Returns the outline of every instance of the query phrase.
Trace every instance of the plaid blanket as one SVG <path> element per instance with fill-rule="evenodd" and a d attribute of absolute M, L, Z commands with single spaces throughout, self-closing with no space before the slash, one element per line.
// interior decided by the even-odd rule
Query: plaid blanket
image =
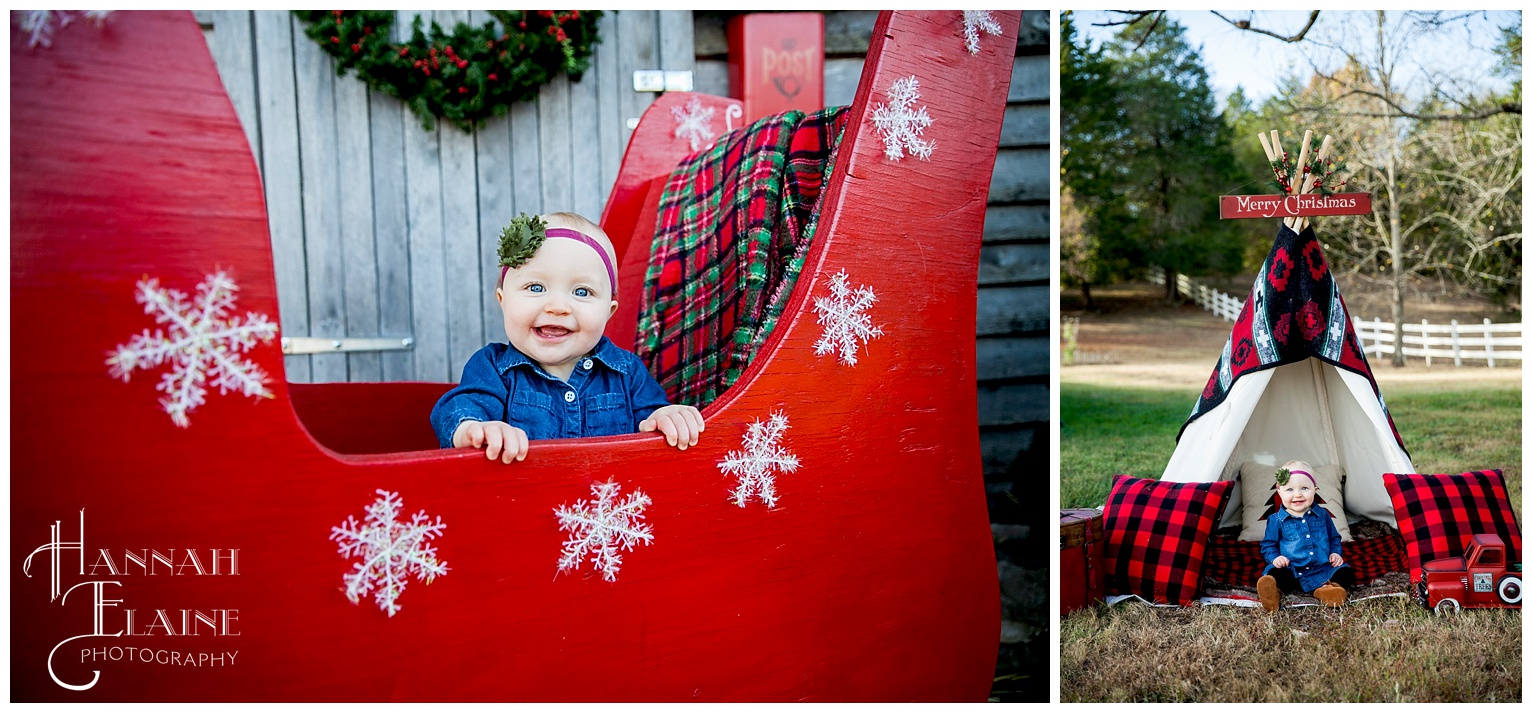
<path fill-rule="evenodd" d="M 767 117 L 721 138 L 715 145 L 684 160 L 671 175 L 657 209 L 657 225 L 641 298 L 636 349 L 673 402 L 705 406 L 736 381 L 770 334 L 798 277 L 816 228 L 822 188 L 833 167 L 835 152 L 849 113 L 846 107 L 835 107 L 808 115 L 795 111 Z"/>
<path fill-rule="evenodd" d="M 1312 227 L 1299 234 L 1282 225 L 1209 380 L 1182 429 L 1223 402 L 1235 380 L 1249 373 L 1303 361 L 1312 357 L 1366 377 L 1401 449 L 1405 447 L 1381 396 L 1343 300 Z"/>
<path fill-rule="evenodd" d="M 1265 567 L 1259 541 L 1240 541 L 1232 537 L 1214 536 L 1209 538 L 1203 577 L 1223 584 L 1250 587 L 1254 587 Z M 1342 557 L 1356 570 L 1357 582 L 1366 584 L 1388 573 L 1403 571 L 1405 546 L 1401 535 L 1393 534 L 1367 539 L 1358 539 L 1342 545 Z"/>

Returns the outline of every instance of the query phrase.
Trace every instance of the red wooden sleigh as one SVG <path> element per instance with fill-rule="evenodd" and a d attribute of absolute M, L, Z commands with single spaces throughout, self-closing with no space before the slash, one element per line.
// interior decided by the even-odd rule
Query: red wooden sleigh
<path fill-rule="evenodd" d="M 991 684 L 999 633 L 999 599 L 976 431 L 974 342 L 977 257 L 1020 12 L 995 13 L 1005 32 L 967 53 L 961 12 L 885 12 L 878 22 L 813 250 L 777 331 L 737 385 L 704 411 L 708 428 L 699 446 L 679 453 L 655 434 L 536 443 L 523 464 L 488 463 L 477 450 L 436 450 L 426 414 L 445 384 L 286 384 L 277 342 L 258 343 L 247 356 L 268 374 L 269 400 L 210 390 L 181 428 L 159 406 L 162 367 L 121 382 L 104 362 L 117 346 L 157 324 L 133 298 L 146 277 L 194 298 L 197 284 L 220 270 L 239 286 L 233 313 L 279 314 L 261 185 L 246 139 L 190 13 L 114 13 L 105 29 L 60 32 L 47 50 L 12 40 L 12 268 L 11 681 L 14 700 L 984 700 Z M 368 597 L 349 602 L 341 579 L 355 563 L 338 555 L 331 528 L 363 515 L 380 489 L 400 494 L 404 519 L 421 509 L 447 526 L 432 543 L 450 570 L 429 584 L 411 578 L 390 617 Z M 609 480 L 649 495 L 653 543 L 625 553 L 618 579 L 607 582 L 588 567 L 554 577 L 563 539 L 553 509 L 591 496 L 591 485 Z M 691 95 L 660 98 L 636 130 L 603 221 L 621 251 L 643 248 L 660 178 L 687 152 L 667 109 Z M 778 506 L 735 507 L 719 463 L 740 444 L 748 426 L 776 412 L 791 420 L 782 443 L 803 465 L 777 478 Z M 820 333 L 812 302 L 838 270 L 879 295 L 871 316 L 886 334 L 868 344 L 854 368 L 813 352 Z M 889 160 L 869 117 L 896 79 L 917 75 L 936 148 L 929 161 Z"/>

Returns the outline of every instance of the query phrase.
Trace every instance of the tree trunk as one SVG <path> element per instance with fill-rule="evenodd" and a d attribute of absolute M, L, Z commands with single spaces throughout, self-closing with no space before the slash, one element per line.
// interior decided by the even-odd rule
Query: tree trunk
<path fill-rule="evenodd" d="M 1165 280 L 1165 298 L 1168 303 L 1176 303 L 1178 299 L 1177 273 L 1169 268 L 1164 268 Z"/>
<path fill-rule="evenodd" d="M 1389 127 L 1389 149 L 1384 166 L 1388 204 L 1389 254 L 1391 259 L 1393 295 L 1394 349 L 1391 364 L 1396 367 L 1406 366 L 1403 346 L 1405 258 L 1400 222 L 1400 203 L 1402 198 L 1398 193 L 1397 163 L 1401 152 L 1398 133 L 1393 120 L 1386 120 Z M 1392 67 L 1388 61 L 1384 34 L 1386 25 L 1386 11 L 1376 11 L 1376 17 L 1379 79 L 1384 96 L 1392 96 Z"/>
<path fill-rule="evenodd" d="M 1082 281 L 1080 287 L 1084 303 L 1084 309 L 1090 311 L 1095 310 L 1095 306 L 1092 300 L 1091 293 L 1091 284 L 1087 281 Z"/>
<path fill-rule="evenodd" d="M 1405 277 L 1404 262 L 1405 258 L 1400 225 L 1400 198 L 1397 194 L 1397 177 L 1395 159 L 1395 152 L 1391 150 L 1386 163 L 1387 189 L 1390 245 L 1389 252 L 1391 261 L 1393 296 L 1392 313 L 1394 324 L 1394 351 L 1391 362 L 1392 366 L 1399 367 L 1405 366 L 1404 343 L 1404 287 Z"/>

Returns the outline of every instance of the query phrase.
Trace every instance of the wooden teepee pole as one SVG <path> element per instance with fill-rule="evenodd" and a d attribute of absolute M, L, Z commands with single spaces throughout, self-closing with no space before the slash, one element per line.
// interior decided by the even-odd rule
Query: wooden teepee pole
<path fill-rule="evenodd" d="M 1316 163 L 1322 171 L 1326 161 L 1331 147 L 1332 137 L 1326 134 L 1316 157 Z M 1308 193 L 1321 180 L 1321 176 L 1312 171 L 1304 176 L 1301 193 Z M 1300 218 L 1298 230 L 1300 233 L 1308 224 L 1308 217 Z"/>
<path fill-rule="evenodd" d="M 1313 130 L 1306 130 L 1298 158 L 1294 175 L 1288 177 L 1279 167 L 1285 157 L 1285 153 L 1281 146 L 1278 129 L 1267 132 L 1258 133 L 1257 137 L 1270 163 L 1275 164 L 1272 171 L 1287 195 L 1303 195 L 1311 192 L 1322 179 L 1317 172 L 1303 170 L 1308 162 Z M 1333 138 L 1327 134 L 1324 138 L 1315 158 L 1316 165 L 1323 167 L 1328 158 Z M 1307 217 L 1290 217 L 1283 219 L 1284 225 L 1299 233 L 1309 225 Z"/>

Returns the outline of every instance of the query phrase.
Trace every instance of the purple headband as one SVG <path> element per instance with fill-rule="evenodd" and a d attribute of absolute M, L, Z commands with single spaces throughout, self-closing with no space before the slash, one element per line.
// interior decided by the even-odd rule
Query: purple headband
<path fill-rule="evenodd" d="M 563 238 L 575 240 L 592 248 L 601 258 L 608 275 L 613 299 L 616 297 L 616 281 L 614 267 L 608 255 L 598 242 L 589 236 L 576 230 L 568 228 L 550 228 L 545 231 L 546 238 Z M 502 273 L 500 277 L 502 282 L 511 266 L 502 266 Z"/>
<path fill-rule="evenodd" d="M 1314 484 L 1317 488 L 1317 482 L 1311 473 L 1301 470 L 1293 469 L 1288 471 L 1291 474 L 1301 474 L 1309 478 L 1312 484 Z"/>

